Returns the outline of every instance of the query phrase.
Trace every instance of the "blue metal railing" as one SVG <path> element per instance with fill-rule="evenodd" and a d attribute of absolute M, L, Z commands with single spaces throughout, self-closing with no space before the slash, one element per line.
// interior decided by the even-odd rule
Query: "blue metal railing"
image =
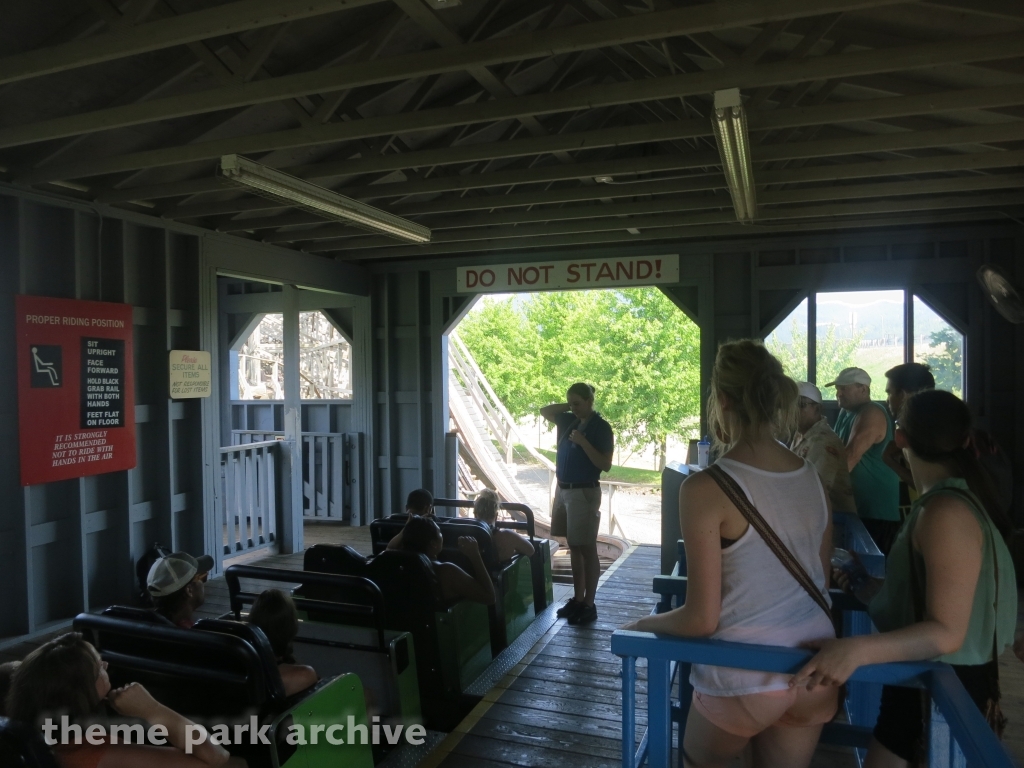
<path fill-rule="evenodd" d="M 646 760 L 650 768 L 668 768 L 672 758 L 672 721 L 680 722 L 681 734 L 689 701 L 683 700 L 674 718 L 670 694 L 674 672 L 687 673 L 689 664 L 698 663 L 761 671 L 792 674 L 798 671 L 813 654 L 807 650 L 709 640 L 660 636 L 648 633 L 619 630 L 612 634 L 611 651 L 622 658 L 622 728 L 622 768 L 637 768 Z M 949 665 L 931 662 L 901 662 L 863 666 L 855 672 L 850 681 L 926 688 L 931 695 L 933 704 L 930 729 L 929 766 L 973 766 L 977 768 L 1014 768 L 1014 764 Z M 636 661 L 639 657 L 647 659 L 648 724 L 638 749 L 636 743 Z"/>
<path fill-rule="evenodd" d="M 856 553 L 870 575 L 881 578 L 885 576 L 885 559 L 860 519 L 854 515 L 843 513 L 833 513 L 833 538 L 835 545 Z M 881 695 L 881 685 L 852 681 L 847 687 L 847 695 L 844 705 L 850 725 L 865 727 L 874 725 L 877 718 Z M 661 613 L 684 604 L 686 588 L 686 561 L 683 540 L 677 541 L 677 561 L 671 575 L 654 577 L 654 591 L 662 596 L 655 612 Z M 831 590 L 832 604 L 842 612 L 842 636 L 846 637 L 873 633 L 874 629 L 871 621 L 860 603 L 837 590 Z M 826 735 L 832 742 L 858 746 L 860 759 L 864 757 L 867 741 L 856 745 L 856 738 L 835 728 Z"/>

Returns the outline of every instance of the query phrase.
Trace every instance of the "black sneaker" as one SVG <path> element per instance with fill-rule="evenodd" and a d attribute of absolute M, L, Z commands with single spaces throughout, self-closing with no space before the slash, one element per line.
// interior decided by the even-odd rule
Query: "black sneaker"
<path fill-rule="evenodd" d="M 590 624 L 597 620 L 598 616 L 596 606 L 583 604 L 582 608 L 568 618 L 568 624 L 579 625 Z"/>
<path fill-rule="evenodd" d="M 570 619 L 578 613 L 583 608 L 585 604 L 572 598 L 570 598 L 563 606 L 556 611 L 556 616 L 559 618 L 565 618 Z"/>

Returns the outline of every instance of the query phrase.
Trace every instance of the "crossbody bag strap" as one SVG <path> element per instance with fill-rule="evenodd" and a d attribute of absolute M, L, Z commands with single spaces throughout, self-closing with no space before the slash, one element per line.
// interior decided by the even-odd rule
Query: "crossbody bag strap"
<path fill-rule="evenodd" d="M 715 464 L 705 469 L 716 482 L 730 501 L 740 512 L 747 521 L 758 533 L 776 557 L 832 621 L 831 609 L 825 598 L 802 566 L 750 501 L 738 483 L 726 472 Z"/>

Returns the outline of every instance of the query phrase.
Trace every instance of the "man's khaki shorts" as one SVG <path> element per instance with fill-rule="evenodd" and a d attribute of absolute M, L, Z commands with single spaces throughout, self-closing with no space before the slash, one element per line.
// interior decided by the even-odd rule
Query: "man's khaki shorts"
<path fill-rule="evenodd" d="M 567 489 L 557 487 L 552 510 L 552 524 L 553 532 L 557 536 L 558 528 L 555 521 L 564 516 L 566 538 L 569 547 L 592 545 L 596 543 L 601 519 L 600 508 L 602 496 L 600 487 Z"/>

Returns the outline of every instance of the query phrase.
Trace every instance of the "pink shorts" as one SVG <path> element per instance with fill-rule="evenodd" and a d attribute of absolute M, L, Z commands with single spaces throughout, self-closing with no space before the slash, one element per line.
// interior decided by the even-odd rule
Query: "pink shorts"
<path fill-rule="evenodd" d="M 812 692 L 801 686 L 789 689 L 733 696 L 717 696 L 694 692 L 693 705 L 707 720 L 720 729 L 736 736 L 751 738 L 771 726 L 804 727 L 819 725 L 831 721 L 838 709 L 838 689 L 829 687 L 818 687 Z"/>

